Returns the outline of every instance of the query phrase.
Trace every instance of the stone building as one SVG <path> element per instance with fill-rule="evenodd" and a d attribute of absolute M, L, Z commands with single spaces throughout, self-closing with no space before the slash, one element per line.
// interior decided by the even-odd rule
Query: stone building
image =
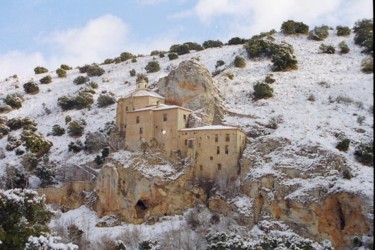
<path fill-rule="evenodd" d="M 238 127 L 220 126 L 210 126 L 191 128 L 187 127 L 192 110 L 180 106 L 164 104 L 164 98 L 156 93 L 148 89 L 145 82 L 137 83 L 137 89 L 129 95 L 119 99 L 117 105 L 116 125 L 118 128 L 122 137 L 125 141 L 125 147 L 131 151 L 141 150 L 148 146 L 156 146 L 162 149 L 167 157 L 171 159 L 176 153 L 184 157 L 191 157 L 194 161 L 194 175 L 212 179 L 221 174 L 231 177 L 237 176 L 240 170 L 238 162 L 246 142 L 246 136 Z"/>

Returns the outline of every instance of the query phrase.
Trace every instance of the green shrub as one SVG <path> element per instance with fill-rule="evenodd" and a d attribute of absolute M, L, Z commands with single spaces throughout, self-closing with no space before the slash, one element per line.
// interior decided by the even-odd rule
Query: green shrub
<path fill-rule="evenodd" d="M 22 158 L 21 163 L 24 168 L 30 171 L 35 169 L 37 166 L 39 161 L 37 157 L 34 154 L 30 153 L 26 153 Z"/>
<path fill-rule="evenodd" d="M 271 84 L 275 82 L 276 81 L 273 77 L 273 74 L 268 74 L 265 78 L 265 82 L 269 84 Z"/>
<path fill-rule="evenodd" d="M 288 20 L 288 21 L 283 22 L 281 28 L 281 32 L 286 35 L 297 34 L 308 34 L 309 28 L 309 26 L 301 22 L 296 22 L 292 20 Z"/>
<path fill-rule="evenodd" d="M 346 26 L 338 26 L 336 27 L 337 35 L 338 36 L 349 36 L 351 32 L 350 28 Z"/>
<path fill-rule="evenodd" d="M 120 57 L 116 57 L 115 59 L 114 57 L 114 63 L 116 63 L 117 64 L 122 62 Z"/>
<path fill-rule="evenodd" d="M 322 52 L 320 53 L 333 54 L 335 53 L 335 48 L 331 45 L 329 45 L 321 44 L 319 48 L 319 50 Z"/>
<path fill-rule="evenodd" d="M 329 27 L 324 25 L 320 26 L 322 27 L 316 27 L 311 31 L 309 33 L 308 39 L 318 41 L 322 41 L 326 38 L 328 37 L 329 33 L 328 31 Z"/>
<path fill-rule="evenodd" d="M 176 53 L 169 53 L 168 56 L 169 60 L 174 60 L 178 58 L 178 54 Z"/>
<path fill-rule="evenodd" d="M 189 49 L 190 50 L 201 51 L 205 49 L 199 44 L 195 42 L 187 42 L 183 44 L 186 45 L 187 45 Z"/>
<path fill-rule="evenodd" d="M 176 54 L 181 55 L 188 54 L 190 52 L 189 47 L 187 44 L 181 44 L 183 45 L 177 44 L 171 46 L 169 52 L 174 53 L 178 53 Z"/>
<path fill-rule="evenodd" d="M 43 84 L 48 84 L 52 82 L 52 77 L 49 75 L 46 76 L 40 79 L 40 83 Z"/>
<path fill-rule="evenodd" d="M 364 73 L 368 74 L 373 73 L 373 57 L 368 57 L 364 59 L 363 59 L 361 63 L 361 71 Z"/>
<path fill-rule="evenodd" d="M 81 74 L 82 73 L 86 73 L 88 69 L 90 66 L 91 65 L 87 65 L 87 64 L 81 67 L 78 67 Z"/>
<path fill-rule="evenodd" d="M 73 137 L 78 137 L 82 136 L 84 130 L 86 125 L 86 122 L 83 120 L 75 120 L 70 122 L 69 121 L 68 128 L 68 134 Z"/>
<path fill-rule="evenodd" d="M 53 124 L 52 131 L 52 135 L 55 136 L 61 136 L 65 134 L 65 129 L 60 126 L 61 125 L 56 124 L 54 126 Z"/>
<path fill-rule="evenodd" d="M 94 99 L 92 93 L 91 93 L 84 91 L 80 91 L 76 97 L 75 95 L 74 102 L 74 108 L 78 109 L 89 108 L 94 103 Z"/>
<path fill-rule="evenodd" d="M 224 65 L 226 63 L 222 60 L 218 60 L 216 63 L 215 68 L 217 68 Z"/>
<path fill-rule="evenodd" d="M 135 69 L 133 69 L 129 71 L 131 77 L 132 77 L 136 76 L 136 72 Z"/>
<path fill-rule="evenodd" d="M 90 88 L 91 87 L 93 89 L 97 89 L 98 88 L 98 84 L 95 82 L 91 82 L 88 84 Z"/>
<path fill-rule="evenodd" d="M 291 45 L 284 42 L 282 44 L 276 45 L 273 46 L 273 53 L 271 59 L 273 63 L 272 70 L 275 71 L 285 71 L 297 69 L 297 61 L 294 55 L 294 51 L 292 45 Z"/>
<path fill-rule="evenodd" d="M 25 92 L 29 94 L 37 94 L 39 92 L 39 88 L 37 84 L 35 82 L 31 81 L 26 83 L 23 86 Z"/>
<path fill-rule="evenodd" d="M 71 120 L 72 122 L 72 120 L 71 116 L 67 115 L 66 117 L 65 115 L 65 124 L 68 124 Z"/>
<path fill-rule="evenodd" d="M 148 62 L 148 63 L 145 68 L 146 72 L 149 73 L 158 72 L 160 70 L 160 66 L 158 62 L 156 61 L 152 61 Z"/>
<path fill-rule="evenodd" d="M 51 168 L 48 167 L 43 165 L 44 166 L 38 166 L 35 173 L 37 177 L 41 180 L 41 187 L 44 188 L 47 186 L 55 183 L 55 176 L 56 172 L 55 169 Z"/>
<path fill-rule="evenodd" d="M 259 82 L 255 84 L 253 88 L 254 88 L 254 97 L 257 99 L 265 99 L 273 96 L 273 89 L 268 85 L 264 83 L 259 83 Z"/>
<path fill-rule="evenodd" d="M 165 53 L 164 52 L 160 52 L 159 57 L 161 58 L 165 57 Z"/>
<path fill-rule="evenodd" d="M 16 118 L 12 118 L 7 121 L 6 125 L 12 130 L 17 130 L 23 127 L 22 119 L 18 117 L 14 117 Z"/>
<path fill-rule="evenodd" d="M 61 64 L 60 68 L 66 71 L 71 70 L 72 70 L 72 67 L 69 66 L 65 64 Z"/>
<path fill-rule="evenodd" d="M 114 59 L 105 59 L 103 63 L 101 64 L 108 65 L 106 64 L 111 64 L 115 62 Z"/>
<path fill-rule="evenodd" d="M 244 44 L 246 41 L 247 40 L 242 38 L 236 37 L 231 38 L 228 42 L 228 45 L 237 45 Z"/>
<path fill-rule="evenodd" d="M 100 76 L 104 74 L 105 72 L 106 71 L 97 65 L 90 65 L 87 69 L 86 74 L 87 72 L 87 76 Z"/>
<path fill-rule="evenodd" d="M 48 69 L 40 66 L 39 66 L 35 68 L 34 69 L 35 74 L 40 74 L 49 72 L 48 71 Z"/>
<path fill-rule="evenodd" d="M 116 100 L 114 96 L 110 94 L 106 94 L 104 95 L 100 95 L 97 100 L 97 104 L 100 108 L 109 106 L 117 102 L 116 101 Z"/>
<path fill-rule="evenodd" d="M 128 52 L 124 52 L 120 54 L 120 60 L 123 62 L 128 60 L 131 59 L 135 58 L 136 57 L 132 54 Z"/>
<path fill-rule="evenodd" d="M 347 44 L 343 41 L 339 43 L 338 46 L 340 49 L 340 54 L 345 54 L 349 53 L 350 50 Z"/>
<path fill-rule="evenodd" d="M 271 57 L 272 53 L 273 53 L 273 49 L 276 45 L 270 41 L 262 39 L 264 38 L 264 37 L 260 35 L 254 35 L 250 40 L 245 43 L 244 47 L 246 50 L 249 58 L 267 57 Z"/>
<path fill-rule="evenodd" d="M 356 22 L 354 28 L 353 28 L 355 35 L 354 40 L 355 44 L 356 44 L 365 48 L 364 52 L 369 54 L 373 54 L 373 19 L 363 19 Z"/>
<path fill-rule="evenodd" d="M 131 59 L 132 64 L 133 63 L 137 62 L 137 59 L 135 57 Z"/>
<path fill-rule="evenodd" d="M 14 109 L 18 109 L 22 107 L 22 103 L 24 100 L 22 96 L 23 95 L 17 94 L 9 94 L 5 97 L 4 101 L 6 104 L 10 106 Z"/>
<path fill-rule="evenodd" d="M 155 51 L 151 51 L 150 56 L 156 56 L 160 54 L 160 51 L 154 50 Z"/>
<path fill-rule="evenodd" d="M 56 74 L 57 74 L 59 78 L 65 78 L 67 74 L 66 71 L 60 68 L 56 70 Z"/>
<path fill-rule="evenodd" d="M 40 157 L 49 151 L 53 144 L 51 142 L 44 138 L 42 134 L 33 132 L 29 130 L 24 130 L 21 135 L 21 138 L 24 143 L 25 146 L 30 152 L 35 154 L 38 158 Z"/>
<path fill-rule="evenodd" d="M 355 150 L 354 155 L 357 161 L 365 165 L 372 166 L 373 166 L 373 157 L 374 151 L 373 142 L 369 143 L 362 143 L 355 148 Z"/>
<path fill-rule="evenodd" d="M 45 206 L 45 198 L 39 197 L 36 191 L 28 189 L 19 189 L 1 190 L 0 188 L 0 211 L 2 212 L 1 219 L 0 233 L 1 249 L 24 249 L 27 241 L 30 236 L 37 236 L 44 235 L 49 232 L 48 224 L 53 215 L 53 213 Z"/>
<path fill-rule="evenodd" d="M 64 96 L 60 97 L 59 97 L 57 101 L 58 106 L 62 108 L 64 111 L 74 109 L 76 104 L 75 101 L 76 100 L 72 97 Z"/>
<path fill-rule="evenodd" d="M 349 150 L 350 140 L 348 139 L 344 139 L 340 141 L 339 141 L 336 146 L 336 150 L 337 149 L 341 151 L 347 152 L 348 148 Z"/>
<path fill-rule="evenodd" d="M 222 47 L 223 45 L 223 43 L 221 41 L 217 40 L 209 40 L 205 41 L 202 45 L 205 49 L 210 48 Z"/>
<path fill-rule="evenodd" d="M 88 77 L 83 76 L 79 76 L 77 77 L 73 80 L 73 84 L 74 83 L 77 85 L 83 84 L 89 81 L 91 79 Z"/>
<path fill-rule="evenodd" d="M 236 56 L 234 60 L 234 66 L 238 68 L 244 68 L 246 66 L 246 62 L 244 58 L 240 56 Z"/>

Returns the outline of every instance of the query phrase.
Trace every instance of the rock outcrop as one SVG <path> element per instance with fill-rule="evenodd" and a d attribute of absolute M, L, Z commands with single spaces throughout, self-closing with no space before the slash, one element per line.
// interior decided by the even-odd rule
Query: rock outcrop
<path fill-rule="evenodd" d="M 221 105 L 222 99 L 218 89 L 214 85 L 213 80 L 209 71 L 195 60 L 188 60 L 180 63 L 177 69 L 172 70 L 169 75 L 159 80 L 157 84 L 158 90 L 159 93 L 166 98 L 166 104 L 174 104 L 188 108 L 200 112 L 203 119 L 206 124 L 219 124 L 224 113 L 224 109 Z"/>

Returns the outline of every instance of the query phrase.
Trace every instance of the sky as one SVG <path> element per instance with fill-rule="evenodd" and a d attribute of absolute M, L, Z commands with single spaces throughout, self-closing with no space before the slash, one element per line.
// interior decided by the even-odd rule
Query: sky
<path fill-rule="evenodd" d="M 232 37 L 238 37 L 249 38 L 253 35 L 274 29 L 279 32 L 282 22 L 289 20 L 304 22 L 312 28 L 316 26 L 327 25 L 334 27 L 341 25 L 352 27 L 357 20 L 365 18 L 373 18 L 372 5 L 372 0 L 209 0 L 57 0 L 1 0 L 0 11 L 0 78 L 4 78 L 14 74 L 23 75 L 32 75 L 35 66 L 43 66 L 55 71 L 61 64 L 67 64 L 74 67 L 86 64 L 103 62 L 106 58 L 113 58 L 126 51 L 135 54 L 148 54 L 153 50 L 168 50 L 171 45 L 190 41 L 201 43 L 207 40 L 220 40 L 225 43 Z"/>

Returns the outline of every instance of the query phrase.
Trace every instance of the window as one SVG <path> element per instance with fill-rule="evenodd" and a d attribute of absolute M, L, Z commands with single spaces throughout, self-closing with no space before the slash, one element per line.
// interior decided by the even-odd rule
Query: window
<path fill-rule="evenodd" d="M 228 134 L 226 134 L 226 138 L 225 141 L 228 142 L 230 141 L 230 135 Z"/>
<path fill-rule="evenodd" d="M 215 134 L 215 142 L 218 142 L 218 134 Z"/>
<path fill-rule="evenodd" d="M 140 123 L 140 119 L 138 115 L 136 118 L 136 123 Z"/>
<path fill-rule="evenodd" d="M 193 140 L 188 140 L 188 148 L 193 148 Z"/>
<path fill-rule="evenodd" d="M 185 147 L 187 144 L 187 139 L 185 139 Z"/>
<path fill-rule="evenodd" d="M 163 114 L 163 121 L 167 121 L 167 114 Z"/>
<path fill-rule="evenodd" d="M 186 120 L 186 114 L 184 114 L 183 117 L 184 120 Z"/>
<path fill-rule="evenodd" d="M 225 145 L 225 154 L 228 154 L 229 152 L 229 146 L 227 145 Z"/>
<path fill-rule="evenodd" d="M 219 163 L 217 166 L 219 171 L 220 170 L 222 169 L 222 165 Z"/>
<path fill-rule="evenodd" d="M 139 132 L 141 134 L 143 134 L 143 129 L 144 128 L 140 127 Z"/>
<path fill-rule="evenodd" d="M 128 111 L 128 106 L 126 106 L 126 111 Z"/>
<path fill-rule="evenodd" d="M 220 148 L 221 147 L 217 146 L 217 154 L 220 154 Z"/>
<path fill-rule="evenodd" d="M 213 160 L 213 156 L 210 156 L 210 160 Z"/>
<path fill-rule="evenodd" d="M 204 170 L 203 169 L 203 166 L 201 164 L 200 166 L 200 171 Z"/>

